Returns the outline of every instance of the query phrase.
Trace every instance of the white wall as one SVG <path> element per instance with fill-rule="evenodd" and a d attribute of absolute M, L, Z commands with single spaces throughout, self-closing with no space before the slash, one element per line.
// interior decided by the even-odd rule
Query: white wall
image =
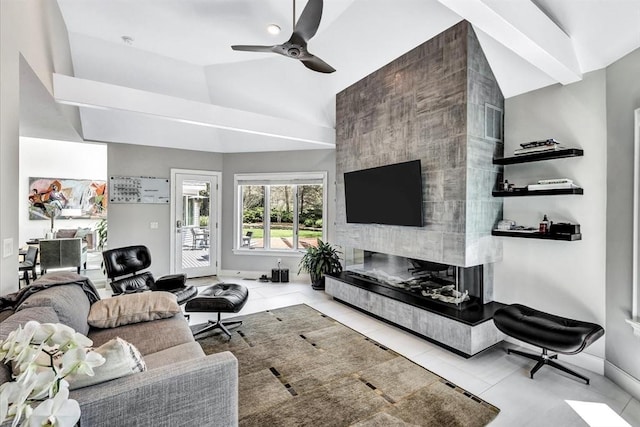
<path fill-rule="evenodd" d="M 584 196 L 545 196 L 504 198 L 504 218 L 512 219 L 523 225 L 537 225 L 546 213 L 551 221 L 580 223 L 583 236 L 581 241 L 571 242 L 499 237 L 505 241 L 503 261 L 495 264 L 494 299 L 503 303 L 521 303 L 550 313 L 605 325 L 605 271 L 606 187 L 607 179 L 606 156 L 606 72 L 602 70 L 586 74 L 583 81 L 565 86 L 556 85 L 508 99 L 505 103 L 505 156 L 512 152 L 520 143 L 539 139 L 556 138 L 567 146 L 584 149 L 585 156 L 505 166 L 505 178 L 519 187 L 544 178 L 570 178 L 584 188 Z M 600 339 L 584 352 L 598 357 L 597 370 L 603 370 L 605 339 Z"/>
<path fill-rule="evenodd" d="M 23 246 L 28 239 L 33 238 L 43 237 L 44 230 L 49 228 L 49 222 L 41 220 L 30 220 L 28 211 L 29 179 L 31 177 L 107 180 L 107 145 L 99 143 L 82 143 L 21 137 L 19 151 L 19 190 L 20 200 L 18 204 L 19 226 L 19 244 Z M 66 229 L 82 227 L 91 227 L 95 229 L 96 220 L 82 219 L 57 219 L 54 225 L 56 229 Z"/>
<path fill-rule="evenodd" d="M 108 214 L 108 248 L 114 248 L 132 245 L 145 245 L 149 248 L 152 258 L 151 270 L 155 277 L 170 273 L 170 234 L 172 230 L 170 222 L 170 206 L 155 204 L 110 204 Z M 108 176 L 148 176 L 162 178 L 170 178 L 170 168 L 216 171 L 222 171 L 222 155 L 214 153 L 114 143 L 110 143 L 108 149 Z M 150 222 L 158 222 L 158 229 L 151 229 Z M 223 230 L 226 219 L 223 214 Z"/>
<path fill-rule="evenodd" d="M 20 55 L 22 55 L 50 93 L 52 86 L 51 72 L 70 73 L 72 69 L 66 29 L 56 2 L 45 0 L 24 1 L 20 0 L 1 0 L 0 5 L 0 90 L 0 199 L 2 203 L 0 210 L 0 243 L 8 239 L 12 254 L 0 257 L 0 295 L 16 290 L 18 286 L 17 266 L 18 260 L 16 254 L 19 242 L 18 232 L 19 216 L 17 206 L 20 200 L 18 187 L 19 137 L 19 120 L 20 105 L 19 92 L 20 84 L 19 71 Z"/>

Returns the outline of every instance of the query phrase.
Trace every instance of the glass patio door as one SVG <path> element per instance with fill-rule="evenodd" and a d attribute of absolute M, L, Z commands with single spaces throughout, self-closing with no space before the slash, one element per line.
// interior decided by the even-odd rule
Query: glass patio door
<path fill-rule="evenodd" d="M 199 277 L 217 274 L 216 250 L 218 241 L 217 230 L 217 210 L 215 200 L 217 196 L 217 176 L 201 172 L 202 173 L 173 173 L 174 186 L 173 199 L 174 221 L 173 230 L 174 272 L 179 273 L 185 273 L 189 277 Z"/>

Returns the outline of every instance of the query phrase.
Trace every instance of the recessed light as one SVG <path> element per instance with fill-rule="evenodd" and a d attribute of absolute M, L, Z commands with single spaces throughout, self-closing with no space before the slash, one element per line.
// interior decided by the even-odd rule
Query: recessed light
<path fill-rule="evenodd" d="M 268 34 L 269 33 L 273 35 L 276 35 L 280 33 L 281 29 L 278 25 L 274 24 L 269 24 L 267 27 Z"/>
<path fill-rule="evenodd" d="M 129 36 L 124 35 L 120 37 L 124 43 L 128 45 L 132 45 L 134 40 L 133 38 Z"/>

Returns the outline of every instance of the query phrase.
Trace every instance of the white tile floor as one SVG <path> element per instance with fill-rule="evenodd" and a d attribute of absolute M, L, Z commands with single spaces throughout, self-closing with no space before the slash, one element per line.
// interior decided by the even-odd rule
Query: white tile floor
<path fill-rule="evenodd" d="M 314 291 L 309 284 L 294 283 L 276 284 L 234 278 L 227 281 L 246 285 L 250 291 L 249 299 L 240 314 L 247 314 L 297 304 L 304 303 L 392 349 L 428 369 L 500 408 L 501 412 L 491 426 L 602 426 L 640 426 L 640 403 L 605 377 L 572 366 L 592 379 L 589 386 L 550 367 L 543 367 L 532 380 L 528 377 L 533 361 L 514 355 L 507 355 L 504 346 L 495 347 L 469 359 L 458 356 L 435 345 L 335 301 L 322 291 Z M 615 417 L 595 422 L 590 418 L 588 423 L 570 407 L 567 401 L 590 402 L 604 404 L 613 410 Z M 191 313 L 191 324 L 203 323 L 213 315 L 204 313 Z M 223 317 L 232 317 L 237 315 L 223 315 Z"/>

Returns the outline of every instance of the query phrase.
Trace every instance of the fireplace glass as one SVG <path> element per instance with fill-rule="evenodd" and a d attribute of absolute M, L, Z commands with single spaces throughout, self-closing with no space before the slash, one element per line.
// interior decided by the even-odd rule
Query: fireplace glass
<path fill-rule="evenodd" d="M 355 279 L 367 281 L 393 290 L 402 293 L 406 293 L 434 303 L 441 304 L 459 309 L 464 309 L 470 305 L 483 304 L 483 266 L 460 267 L 414 258 L 408 258 L 375 252 L 353 249 L 345 250 L 345 274 Z"/>

